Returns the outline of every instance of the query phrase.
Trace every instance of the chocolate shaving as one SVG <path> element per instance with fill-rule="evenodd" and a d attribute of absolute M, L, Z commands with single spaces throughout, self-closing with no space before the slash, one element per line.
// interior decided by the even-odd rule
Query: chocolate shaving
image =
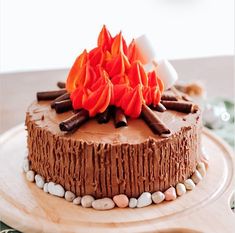
<path fill-rule="evenodd" d="M 77 113 L 68 119 L 60 123 L 59 126 L 61 131 L 68 131 L 66 132 L 72 131 L 78 128 L 85 123 L 89 119 L 89 115 L 88 111 L 84 110 L 81 110 Z"/>
<path fill-rule="evenodd" d="M 152 130 L 155 134 L 166 135 L 170 134 L 170 130 L 166 126 L 157 116 L 148 106 L 144 105 L 142 107 L 141 115 L 143 119 L 146 123 Z"/>
<path fill-rule="evenodd" d="M 65 82 L 63 82 L 59 81 L 58 83 L 57 81 L 57 86 L 60 88 L 65 88 L 66 86 Z"/>
<path fill-rule="evenodd" d="M 54 100 L 51 102 L 51 108 L 54 108 L 56 102 L 60 102 L 61 101 L 70 99 L 70 94 L 68 93 L 66 93 L 58 97 Z"/>
<path fill-rule="evenodd" d="M 175 101 L 179 100 L 176 98 L 178 97 L 172 94 L 164 93 L 166 94 L 162 94 L 161 99 L 162 100 Z"/>
<path fill-rule="evenodd" d="M 72 105 L 72 101 L 69 99 L 65 100 L 64 100 L 57 102 L 54 103 L 54 107 L 56 111 L 56 113 L 62 113 L 73 109 Z"/>
<path fill-rule="evenodd" d="M 37 99 L 38 101 L 43 100 L 53 100 L 62 95 L 66 93 L 67 92 L 66 89 L 60 89 L 62 90 L 49 91 L 41 92 L 37 92 Z"/>
<path fill-rule="evenodd" d="M 102 124 L 105 123 L 109 122 L 109 121 L 111 117 L 111 107 L 109 106 L 104 112 L 97 115 L 97 119 L 98 123 Z"/>
<path fill-rule="evenodd" d="M 117 128 L 125 126 L 127 126 L 127 120 L 125 115 L 122 109 L 118 108 L 116 108 L 115 111 L 115 120 L 114 118 L 115 122 L 115 127 Z"/>
<path fill-rule="evenodd" d="M 165 106 L 160 103 L 156 106 L 150 106 L 150 108 L 157 111 L 162 112 L 166 111 L 166 110 Z"/>
<path fill-rule="evenodd" d="M 161 102 L 167 109 L 179 111 L 179 112 L 190 113 L 194 112 L 194 104 L 188 102 L 180 101 L 161 101 Z"/>

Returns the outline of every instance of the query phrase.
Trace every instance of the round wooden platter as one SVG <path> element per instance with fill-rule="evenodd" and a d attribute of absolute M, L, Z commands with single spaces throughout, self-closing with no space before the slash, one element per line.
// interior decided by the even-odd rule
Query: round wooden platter
<path fill-rule="evenodd" d="M 230 203 L 234 185 L 234 162 L 233 153 L 230 148 L 220 139 L 207 130 L 203 131 L 202 143 L 210 157 L 210 162 L 208 171 L 206 176 L 196 187 L 193 191 L 188 192 L 183 196 L 172 202 L 164 202 L 158 205 L 152 205 L 148 207 L 132 209 L 128 208 L 122 209 L 116 208 L 109 211 L 97 211 L 91 208 L 83 208 L 80 206 L 76 206 L 60 198 L 46 194 L 33 183 L 27 182 L 21 167 L 22 161 L 26 153 L 26 133 L 23 126 L 21 125 L 7 132 L 0 137 L 1 147 L 0 152 L 0 208 L 1 220 L 7 224 L 25 233 L 40 232 L 59 232 L 63 233 L 86 232 L 152 232 L 219 232 L 234 232 L 235 226 L 235 217 L 230 208 Z"/>

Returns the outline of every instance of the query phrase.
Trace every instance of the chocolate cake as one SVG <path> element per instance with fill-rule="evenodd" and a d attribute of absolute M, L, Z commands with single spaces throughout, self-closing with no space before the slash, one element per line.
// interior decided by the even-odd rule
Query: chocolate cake
<path fill-rule="evenodd" d="M 71 111 L 60 114 L 56 114 L 55 110 L 51 109 L 49 101 L 39 101 L 32 104 L 29 108 L 27 113 L 26 122 L 28 133 L 28 140 L 29 158 L 31 169 L 35 171 L 46 179 L 47 182 L 52 181 L 59 184 L 80 196 L 87 194 L 91 194 L 95 197 L 111 197 L 117 194 L 124 193 L 131 197 L 136 197 L 145 191 L 153 192 L 158 190 L 165 191 L 167 188 L 185 180 L 196 170 L 196 165 L 199 160 L 201 127 L 201 112 L 187 114 L 178 112 L 172 110 L 168 110 L 164 112 L 153 111 L 169 128 L 172 134 L 166 138 L 154 134 L 142 119 L 128 119 L 128 127 L 115 128 L 112 120 L 105 124 L 98 124 L 95 119 L 90 120 L 79 128 L 76 132 L 70 133 L 61 132 L 58 126 L 60 122 L 66 119 L 74 113 Z"/>
<path fill-rule="evenodd" d="M 201 112 L 199 108 L 179 93 L 175 93 L 173 88 L 163 92 L 164 84 L 154 71 L 146 72 L 139 61 L 132 44 L 127 48 L 120 34 L 110 41 L 108 32 L 103 27 L 98 42 L 98 50 L 87 53 L 86 51 L 78 57 L 70 71 L 66 84 L 58 83 L 62 89 L 52 92 L 43 92 L 37 93 L 37 100 L 29 106 L 26 116 L 26 125 L 28 133 L 28 158 L 31 170 L 43 177 L 47 183 L 52 182 L 62 185 L 65 190 L 73 192 L 77 196 L 83 196 L 89 194 L 96 198 L 112 197 L 118 194 L 124 194 L 130 197 L 138 197 L 144 192 L 164 191 L 178 183 L 183 182 L 193 174 L 200 159 L 201 121 Z M 111 51 L 110 54 L 115 58 L 108 57 L 105 63 L 99 55 L 100 50 L 103 55 L 104 50 Z"/>

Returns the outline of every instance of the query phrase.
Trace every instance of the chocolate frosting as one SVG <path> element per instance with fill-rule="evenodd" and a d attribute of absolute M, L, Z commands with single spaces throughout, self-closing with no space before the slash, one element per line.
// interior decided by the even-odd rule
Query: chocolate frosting
<path fill-rule="evenodd" d="M 30 168 L 44 177 L 47 182 L 52 181 L 60 184 L 77 195 L 82 196 L 86 194 L 90 194 L 97 198 L 104 197 L 112 197 L 117 194 L 123 193 L 131 197 L 137 197 L 144 191 L 154 192 L 159 190 L 163 191 L 171 186 L 183 181 L 189 177 L 196 169 L 196 165 L 199 160 L 201 127 L 201 112 L 187 114 L 168 110 L 164 112 L 155 112 L 160 119 L 166 124 L 172 133 L 170 137 L 166 138 L 160 136 L 153 133 L 142 119 L 128 119 L 128 127 L 115 128 L 114 124 L 112 120 L 105 124 L 98 124 L 95 119 L 91 119 L 77 130 L 72 133 L 61 132 L 59 128 L 59 123 L 73 115 L 72 111 L 60 114 L 56 114 L 55 110 L 51 109 L 50 105 L 50 101 L 34 101 L 30 106 L 26 115 L 26 124 L 28 132 L 28 143 Z"/>

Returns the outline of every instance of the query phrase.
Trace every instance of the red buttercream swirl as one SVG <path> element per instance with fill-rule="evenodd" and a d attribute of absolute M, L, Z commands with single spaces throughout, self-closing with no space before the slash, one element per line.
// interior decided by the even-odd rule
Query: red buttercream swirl
<path fill-rule="evenodd" d="M 114 105 L 118 107 L 121 107 L 126 115 L 131 117 L 136 118 L 140 115 L 143 102 L 144 104 L 156 106 L 160 101 L 161 95 L 163 91 L 163 82 L 159 79 L 154 71 L 146 73 L 133 40 L 128 47 L 123 37 L 121 32 L 113 38 L 104 25 L 98 37 L 97 47 L 93 49 L 88 53 L 85 49 L 82 54 L 76 59 L 69 73 L 66 84 L 66 88 L 71 94 L 71 98 L 74 110 L 83 108 L 89 111 L 91 117 L 106 110 L 109 105 Z"/>

